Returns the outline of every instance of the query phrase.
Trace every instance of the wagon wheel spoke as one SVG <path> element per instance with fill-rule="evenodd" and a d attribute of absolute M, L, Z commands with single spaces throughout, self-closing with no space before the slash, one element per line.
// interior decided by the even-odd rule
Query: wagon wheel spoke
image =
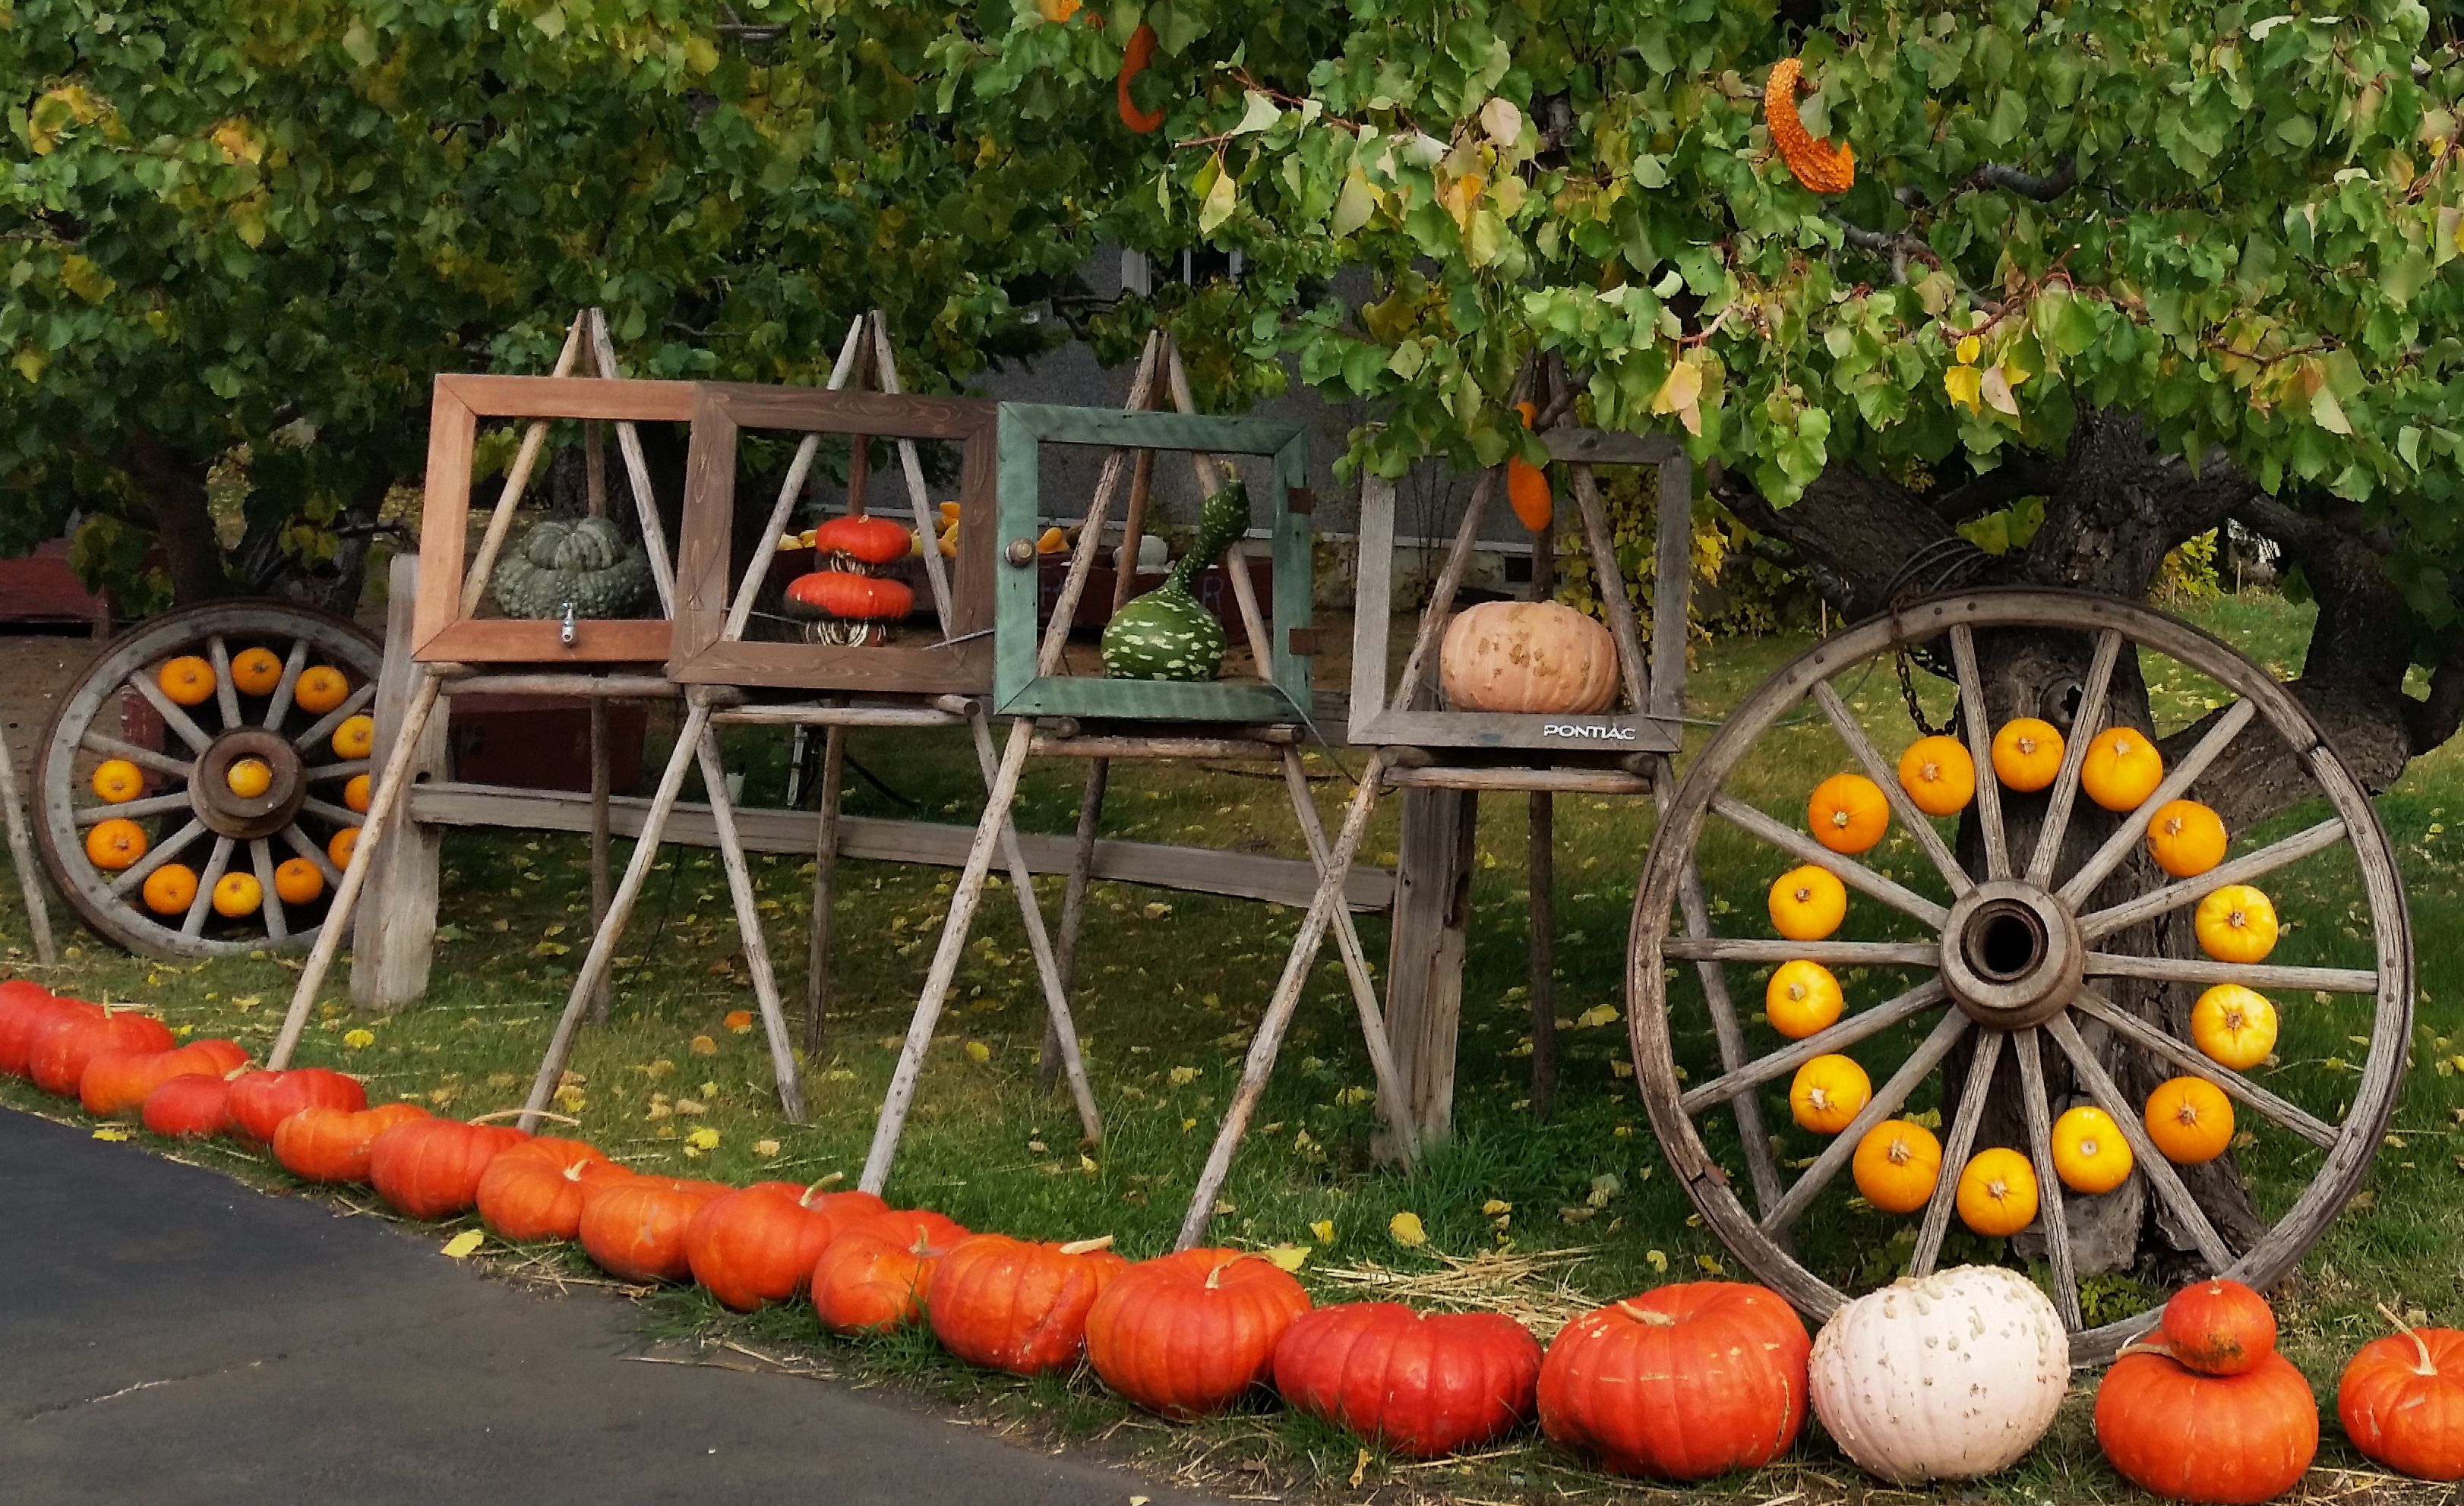
<path fill-rule="evenodd" d="M 1972 1023 L 1963 1013 L 1950 1010 L 1844 1129 L 1838 1133 L 1759 1224 L 1767 1235 L 1789 1228 L 1852 1157 L 1857 1144 L 1871 1127 L 1896 1111 L 1925 1075 L 1930 1073 Z"/>
<path fill-rule="evenodd" d="M 342 722 L 366 707 L 376 695 L 376 684 L 371 680 L 363 683 L 340 704 L 294 739 L 294 746 L 305 753 L 326 740 Z"/>
<path fill-rule="evenodd" d="M 311 784 L 335 779 L 345 779 L 370 772 L 370 759 L 359 758 L 304 768 L 300 777 Z"/>
<path fill-rule="evenodd" d="M 2100 731 L 2113 674 L 2124 641 L 2119 630 L 2107 628 L 2101 635 L 2064 748 L 2064 757 L 2052 789 L 2036 844 L 2027 869 L 2027 882 L 2041 888 L 2049 884 L 2077 797 L 2087 746 Z"/>
<path fill-rule="evenodd" d="M 2050 1121 L 2051 1102 L 2042 1068 L 2039 1029 L 2032 1027 L 2016 1032 L 2013 1040 L 2020 1077 L 2023 1113 L 2027 1123 L 2031 1158 L 2039 1185 L 2039 1223 L 2046 1245 L 2054 1297 L 2068 1330 L 2078 1332 L 2084 1324 L 2064 1206 L 2064 1190 L 2053 1161 Z"/>
<path fill-rule="evenodd" d="M 1991 750 L 1992 731 L 1988 720 L 1971 628 L 1963 622 L 1951 628 L 1949 634 L 1957 675 L 1963 731 L 1976 772 L 1974 799 L 1979 830 L 1986 849 L 1989 879 L 2008 879 L 2012 871 L 1998 782 L 1993 774 Z"/>
<path fill-rule="evenodd" d="M 2339 1135 L 2335 1127 L 2233 1070 L 2224 1066 L 2153 1024 L 2122 1008 L 2093 989 L 2082 987 L 2074 998 L 2073 1007 L 2098 1020 L 2139 1046 L 2188 1074 L 2205 1080 L 2284 1128 L 2323 1148 L 2331 1148 Z"/>
<path fill-rule="evenodd" d="M 2168 1209 L 2179 1218 L 2213 1273 L 2222 1274 L 2233 1265 L 2233 1255 L 2170 1164 L 2153 1144 L 2145 1127 L 2139 1108 L 2124 1098 L 2066 1015 L 2057 1015 L 2044 1026 L 2070 1060 L 2079 1080 L 2109 1117 L 2113 1119 L 2131 1146 L 2136 1163 Z"/>
<path fill-rule="evenodd" d="M 1971 1152 L 1986 1108 L 1986 1101 L 1999 1059 L 2003 1032 L 1989 1030 L 1980 1033 L 1953 1121 L 1948 1124 L 1941 1169 L 1919 1230 L 1908 1269 L 1910 1275 L 1920 1278 L 1932 1274 L 1951 1214 L 1960 1177 Z"/>
<path fill-rule="evenodd" d="M 2090 976 L 2113 976 L 2201 985 L 2234 982 L 2255 989 L 2281 989 L 2354 993 L 2377 993 L 2382 984 L 2375 970 L 2261 964 L 2235 964 L 2198 959 L 2138 955 L 2091 950 L 2084 957 L 2084 972 Z"/>
<path fill-rule="evenodd" d="M 207 832 L 203 820 L 192 818 L 168 838 L 151 847 L 140 861 L 113 878 L 108 887 L 114 898 L 122 898 L 141 887 L 146 878 L 169 862 Z"/>
<path fill-rule="evenodd" d="M 2227 709 L 2138 808 L 2123 818 L 2101 846 L 2063 884 L 2057 895 L 2074 908 L 2083 904 L 2109 873 L 2145 839 L 2150 819 L 2157 809 L 2182 796 L 2224 751 L 2256 712 L 2255 704 L 2243 697 Z"/>
<path fill-rule="evenodd" d="M 2347 840 L 2349 831 L 2342 818 L 2332 818 L 2189 879 L 2179 881 L 2079 918 L 2082 938 L 2091 943 L 2133 926 L 2194 903 L 2218 886 L 2253 881 Z"/>
<path fill-rule="evenodd" d="M 301 832 L 296 823 L 284 827 L 279 834 L 284 841 L 299 856 L 306 859 L 316 865 L 323 875 L 328 885 L 339 886 L 341 881 L 341 871 L 331 860 L 325 850 Z"/>
<path fill-rule="evenodd" d="M 1900 781 L 1896 769 L 1886 762 L 1828 681 L 1817 681 L 1811 691 L 1838 735 L 1888 800 L 1903 828 L 1911 835 L 1947 882 L 1955 897 L 1973 886 L 1974 882 L 1953 854 L 1931 818 L 1919 810 Z"/>
<path fill-rule="evenodd" d="M 223 635 L 215 634 L 209 638 L 209 658 L 215 676 L 215 699 L 225 731 L 243 725 L 237 689 L 232 680 L 230 654 L 227 642 Z"/>
<path fill-rule="evenodd" d="M 212 741 L 185 709 L 170 700 L 151 676 L 141 669 L 127 677 L 126 686 L 137 690 L 164 720 L 165 724 L 194 751 L 202 753 Z"/>
<path fill-rule="evenodd" d="M 341 828 L 362 824 L 363 817 L 346 808 L 311 796 L 302 799 L 300 810 L 327 820 Z"/>
<path fill-rule="evenodd" d="M 1793 941 L 1782 939 L 1671 936 L 1661 939 L 1661 954 L 1670 959 L 1751 963 L 1803 960 L 1841 967 L 1940 967 L 1942 950 L 1937 943 L 1845 941 Z"/>
<path fill-rule="evenodd" d="M 1939 930 L 1947 919 L 1948 910 L 1853 858 L 1833 851 L 1752 806 L 1727 795 L 1713 797 L 1710 810 L 1736 826 L 1805 862 L 1824 867 L 1847 884 Z"/>
<path fill-rule="evenodd" d="M 104 756 L 121 758 L 167 776 L 188 781 L 193 775 L 195 765 L 89 728 L 79 736 L 78 743 L 81 748 Z"/>
<path fill-rule="evenodd" d="M 1680 1105 L 1690 1115 L 1737 1098 L 1763 1083 L 1790 1074 L 1812 1058 L 1839 1051 L 1899 1024 L 1944 1001 L 1947 993 L 1939 979 L 1933 979 L 1878 1005 L 1851 1015 L 1772 1053 L 1745 1063 L 1683 1094 Z"/>
<path fill-rule="evenodd" d="M 78 828 L 86 828 L 114 818 L 137 818 L 189 808 L 191 799 L 184 791 L 117 803 L 101 803 L 77 808 L 73 820 Z"/>
<path fill-rule="evenodd" d="M 213 890 L 229 867 L 236 843 L 229 836 L 217 836 L 209 860 L 200 876 L 196 893 L 182 922 L 181 934 L 192 939 L 200 935 L 209 907 Z"/>
<path fill-rule="evenodd" d="M 276 944 L 287 940 L 290 934 L 287 915 L 275 887 L 275 869 L 270 844 L 264 838 L 253 839 L 249 843 L 253 865 L 262 893 L 261 906 L 269 939 Z"/>
<path fill-rule="evenodd" d="M 287 657 L 282 672 L 269 700 L 261 725 L 270 730 L 278 729 L 292 706 L 297 682 L 307 664 L 312 644 L 305 638 L 297 638 Z"/>

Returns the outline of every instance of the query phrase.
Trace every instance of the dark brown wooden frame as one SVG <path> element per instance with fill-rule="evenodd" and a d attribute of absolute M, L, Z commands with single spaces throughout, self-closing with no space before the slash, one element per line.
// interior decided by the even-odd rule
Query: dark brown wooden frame
<path fill-rule="evenodd" d="M 668 666 L 670 678 L 688 684 L 902 694 L 989 693 L 994 682 L 994 556 L 997 405 L 962 398 L 724 383 L 696 384 L 680 552 L 674 641 Z M 963 447 L 959 495 L 963 520 L 951 587 L 953 621 L 940 643 L 850 647 L 731 640 L 725 626 L 737 583 L 731 576 L 738 438 L 745 428 L 958 443 Z"/>
<path fill-rule="evenodd" d="M 622 422 L 689 422 L 693 415 L 693 383 L 662 381 L 445 374 L 435 378 L 423 510 L 420 585 L 414 621 L 415 661 L 484 664 L 651 664 L 669 656 L 671 624 L 666 618 L 577 621 L 572 644 L 563 643 L 561 622 L 466 618 L 458 606 L 464 591 L 472 463 L 478 423 L 485 419 L 593 419 Z"/>

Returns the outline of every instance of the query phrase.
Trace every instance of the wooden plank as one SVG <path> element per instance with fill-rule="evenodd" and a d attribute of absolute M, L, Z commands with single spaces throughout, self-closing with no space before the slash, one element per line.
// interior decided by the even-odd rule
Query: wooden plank
<path fill-rule="evenodd" d="M 1306 434 L 1301 425 L 1283 420 L 1183 413 L 1153 408 L 1124 410 L 1006 402 L 1000 405 L 1004 416 L 1012 416 L 1037 443 L 1211 452 L 1275 457 L 1292 438 Z"/>
<path fill-rule="evenodd" d="M 1658 467 L 1656 568 L 1649 668 L 1649 710 L 1657 717 L 1673 719 L 1683 715 L 1692 575 L 1692 466 L 1672 440 L 1672 453 Z"/>
<path fill-rule="evenodd" d="M 1364 731 L 1380 720 L 1385 710 L 1392 610 L 1395 485 L 1389 478 L 1368 473 L 1362 479 L 1354 544 L 1354 622 L 1349 727 L 1346 741 L 1360 742 Z"/>
<path fill-rule="evenodd" d="M 419 824 L 415 811 L 378 836 L 369 854 L 363 904 L 355 908 L 350 995 L 356 1008 L 386 1013 L 402 1010 L 423 996 L 430 974 L 440 885 L 441 828 Z M 410 743 L 403 741 L 404 720 L 421 676 L 410 656 L 413 614 L 425 563 L 418 558 L 397 555 L 390 569 L 386 647 L 374 702 L 371 787 L 384 782 L 398 759 L 412 779 L 440 780 L 447 773 L 449 740 L 446 715 L 430 715 Z"/>
<path fill-rule="evenodd" d="M 476 417 L 629 421 L 684 423 L 692 420 L 695 382 L 682 381 L 506 375 L 476 373 L 444 373 L 435 378 L 438 392 L 449 392 Z"/>
<path fill-rule="evenodd" d="M 561 621 L 467 618 L 451 622 L 420 644 L 414 657 L 423 662 L 560 664 L 660 664 L 669 656 L 672 624 L 663 620 L 577 620 L 572 644 L 564 644 Z"/>
<path fill-rule="evenodd" d="M 1662 939 L 1661 953 L 1669 959 L 1775 963 L 1794 959 L 1816 961 L 1828 967 L 1888 966 L 1939 967 L 1943 956 L 1939 943 L 1912 943 L 1672 936 Z"/>
<path fill-rule="evenodd" d="M 459 617 L 458 597 L 468 541 L 468 514 L 472 490 L 471 465 L 475 440 L 475 415 L 440 382 L 433 386 L 422 507 L 420 544 L 421 588 L 414 614 L 413 644 L 438 634 Z"/>
<path fill-rule="evenodd" d="M 1107 839 L 1097 841 L 1091 873 L 1095 880 L 1304 906 L 1317 887 L 1313 865 L 1304 861 L 1210 849 Z M 588 797 L 578 793 L 519 791 L 437 780 L 416 787 L 409 796 L 413 818 L 432 824 L 583 833 L 589 829 Z M 961 866 L 973 829 L 946 824 L 844 817 L 839 850 L 843 859 Z M 737 812 L 739 834 L 748 851 L 806 855 L 814 849 L 816 818 L 809 813 L 742 808 Z M 1396 885 L 1392 870 L 1354 864 L 1347 877 L 1346 904 L 1356 912 L 1381 912 L 1393 906 Z M 1038 874 L 1067 874 L 1074 842 L 1068 835 L 1020 834 L 1028 865 Z M 679 801 L 663 840 L 688 846 L 715 846 L 716 838 L 705 805 Z M 638 837 L 649 800 L 619 796 L 610 801 L 610 830 L 619 837 Z"/>
<path fill-rule="evenodd" d="M 2142 956 L 2090 950 L 2084 960 L 2084 972 L 2089 976 L 2119 976 L 2204 986 L 2233 981 L 2255 989 L 2306 990 L 2354 993 L 2377 993 L 2381 985 L 2380 973 L 2371 970 L 2258 964 L 2233 964 L 2202 959 Z"/>
<path fill-rule="evenodd" d="M 1684 459 L 1683 447 L 1668 436 L 1634 434 L 1592 428 L 1577 428 L 1559 426 L 1545 430 L 1539 435 L 1552 461 L 1587 463 L 1593 465 L 1640 465 L 1662 466 Z"/>
<path fill-rule="evenodd" d="M 22 803 L 12 754 L 4 745 L 0 745 L 0 818 L 5 818 L 11 865 L 15 872 L 30 923 L 37 963 L 48 966 L 57 963 L 57 952 L 41 879 L 35 862 L 27 809 Z"/>
<path fill-rule="evenodd" d="M 1542 750 L 1555 752 L 1593 750 L 1642 753 L 1675 753 L 1682 745 L 1682 724 L 1653 716 L 1628 713 L 1539 715 L 1445 710 L 1381 709 L 1364 720 L 1355 702 L 1347 740 L 1361 746 L 1392 745 L 1441 748 L 1491 748 Z"/>
<path fill-rule="evenodd" d="M 892 728 L 961 727 L 966 723 L 965 713 L 928 706 L 907 705 L 868 705 L 829 706 L 806 705 L 749 705 L 713 712 L 712 721 L 717 724 Z"/>
<path fill-rule="evenodd" d="M 547 672 L 483 672 L 444 682 L 441 690 L 446 696 L 539 694 L 611 699 L 672 700 L 681 697 L 681 688 L 661 676 L 639 674 L 551 671 Z"/>
<path fill-rule="evenodd" d="M 1398 848 L 1398 883 L 1390 947 L 1387 1015 L 1388 1032 L 1407 1108 L 1423 1146 L 1444 1142 L 1450 1130 L 1477 816 L 1477 796 L 1468 792 L 1413 788 L 1405 794 Z"/>
<path fill-rule="evenodd" d="M 1388 770 L 1384 778 L 1387 785 L 1409 789 L 1623 795 L 1650 794 L 1651 782 L 1647 776 L 1618 770 L 1543 768 L 1395 767 Z"/>
<path fill-rule="evenodd" d="M 1084 757 L 1101 761 L 1141 758 L 1170 760 L 1261 758 L 1278 757 L 1282 749 L 1293 746 L 1292 738 L 1160 737 L 1119 735 L 1054 737 L 1037 734 L 1030 751 L 1037 757 Z"/>

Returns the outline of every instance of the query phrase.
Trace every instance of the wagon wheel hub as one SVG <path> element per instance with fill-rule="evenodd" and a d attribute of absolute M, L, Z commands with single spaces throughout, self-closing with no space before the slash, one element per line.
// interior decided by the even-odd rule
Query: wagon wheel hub
<path fill-rule="evenodd" d="M 239 728 L 219 733 L 200 756 L 197 775 L 187 788 L 191 809 L 211 833 L 240 840 L 269 837 L 290 825 L 309 795 L 301 758 L 288 739 L 261 728 Z M 251 757 L 265 763 L 271 775 L 264 792 L 246 797 L 231 790 L 228 775 L 232 766 Z"/>
<path fill-rule="evenodd" d="M 1942 945 L 1942 980 L 1960 1009 L 1981 1024 L 2008 1032 L 2042 1023 L 2066 1009 L 2082 978 L 2086 947 L 2072 908 L 2049 891 L 2017 880 L 1997 880 L 1976 884 L 1955 903 L 1945 925 Z"/>

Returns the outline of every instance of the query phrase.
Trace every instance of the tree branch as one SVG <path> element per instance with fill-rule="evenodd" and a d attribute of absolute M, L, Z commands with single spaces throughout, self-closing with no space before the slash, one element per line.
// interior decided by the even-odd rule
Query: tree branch
<path fill-rule="evenodd" d="M 1748 526 L 1791 547 L 1803 560 L 1840 585 L 1837 605 L 1853 620 L 1888 607 L 1904 567 L 1922 552 L 1955 545 L 1969 548 L 1926 502 L 1897 483 L 1846 465 L 1833 464 L 1789 508 L 1777 508 L 1739 474 L 1715 469 L 1709 480 L 1714 495 Z"/>
<path fill-rule="evenodd" d="M 2001 510 L 2028 497 L 2048 494 L 2059 481 L 2059 469 L 2045 456 L 2025 451 L 1958 486 L 1935 492 L 1927 499 L 1934 513 L 1946 522 L 1956 524 Z"/>
<path fill-rule="evenodd" d="M 1987 164 L 1980 166 L 1964 179 L 1955 193 L 1989 187 L 2003 189 L 2041 203 L 2049 203 L 2059 198 L 2077 185 L 2079 174 L 2075 158 L 2052 175 L 2038 176 L 2006 164 Z"/>

